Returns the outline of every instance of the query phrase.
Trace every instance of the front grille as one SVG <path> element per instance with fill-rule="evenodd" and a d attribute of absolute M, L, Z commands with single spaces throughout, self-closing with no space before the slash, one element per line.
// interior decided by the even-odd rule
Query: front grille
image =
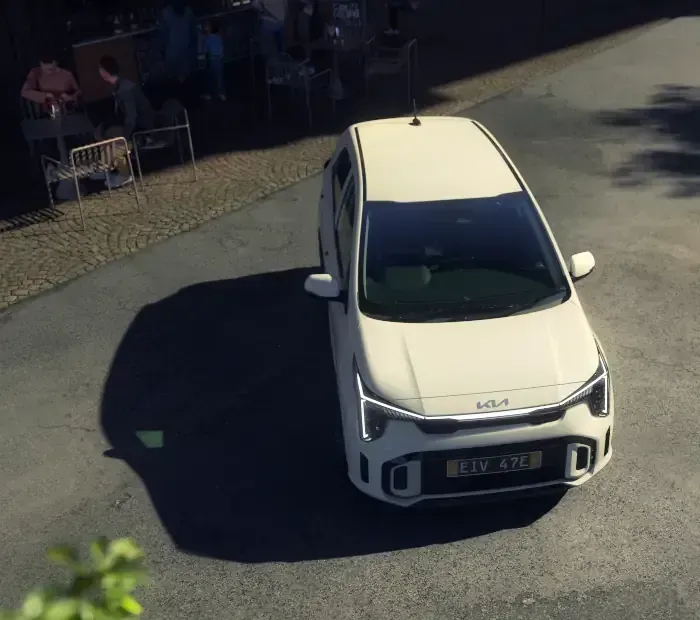
<path fill-rule="evenodd" d="M 510 419 L 506 418 L 487 420 L 472 420 L 466 419 L 458 421 L 446 420 L 438 418 L 413 422 L 423 433 L 433 435 L 443 435 L 452 434 L 461 431 L 500 426 L 527 424 L 530 425 L 539 425 L 555 421 L 563 417 L 565 410 L 555 410 L 534 414 L 526 418 L 516 419 Z"/>
<path fill-rule="evenodd" d="M 394 466 L 409 460 L 419 460 L 421 464 L 421 495 L 437 495 L 499 490 L 503 490 L 514 487 L 554 482 L 564 478 L 568 443 L 577 443 L 589 446 L 591 453 L 590 464 L 595 462 L 596 442 L 588 438 L 574 437 L 567 437 L 551 440 L 447 451 L 436 451 L 409 455 L 384 463 L 382 474 L 382 485 L 385 493 L 391 495 L 391 471 Z M 447 478 L 447 461 L 455 459 L 468 459 L 510 455 L 535 451 L 542 451 L 542 465 L 540 469 L 452 478 Z"/>

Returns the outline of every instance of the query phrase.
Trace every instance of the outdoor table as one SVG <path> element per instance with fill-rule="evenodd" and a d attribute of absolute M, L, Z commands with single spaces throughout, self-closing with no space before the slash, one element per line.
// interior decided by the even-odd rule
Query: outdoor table
<path fill-rule="evenodd" d="M 58 147 L 60 162 L 70 166 L 69 155 L 65 139 L 71 136 L 94 136 L 95 128 L 87 116 L 82 113 L 68 113 L 63 110 L 53 118 L 49 117 L 34 119 L 26 119 L 22 121 L 21 127 L 26 140 L 30 142 L 45 140 L 55 140 Z M 75 189 L 72 181 L 59 181 L 57 189 L 57 197 L 64 199 L 72 199 L 76 197 Z"/>

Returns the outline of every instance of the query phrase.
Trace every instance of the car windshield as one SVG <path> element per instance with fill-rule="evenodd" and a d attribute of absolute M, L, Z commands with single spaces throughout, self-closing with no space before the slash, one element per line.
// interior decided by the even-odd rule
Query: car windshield
<path fill-rule="evenodd" d="M 552 243 L 540 217 L 527 193 L 516 192 L 485 198 L 413 203 L 369 202 L 364 206 L 358 292 L 360 311 L 374 318 L 408 322 L 428 322 L 484 319 L 530 311 L 565 301 L 571 294 Z"/>

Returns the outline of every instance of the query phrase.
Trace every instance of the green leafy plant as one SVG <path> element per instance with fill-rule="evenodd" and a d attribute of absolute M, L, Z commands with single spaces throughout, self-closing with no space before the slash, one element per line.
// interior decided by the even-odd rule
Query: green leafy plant
<path fill-rule="evenodd" d="M 0 611 L 0 620 L 118 620 L 136 617 L 142 614 L 142 607 L 133 595 L 135 589 L 145 581 L 146 573 L 143 563 L 144 555 L 137 543 L 128 537 L 110 541 L 105 538 L 98 538 L 91 543 L 89 561 L 82 561 L 77 550 L 69 546 L 54 547 L 48 551 L 48 560 L 68 569 L 72 574 L 66 585 L 55 585 L 34 590 L 28 594 L 19 609 L 10 611 Z"/>

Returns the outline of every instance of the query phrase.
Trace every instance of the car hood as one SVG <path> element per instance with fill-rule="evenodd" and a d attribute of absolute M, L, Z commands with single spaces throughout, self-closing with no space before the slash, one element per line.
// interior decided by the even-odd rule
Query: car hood
<path fill-rule="evenodd" d="M 361 314 L 359 320 L 360 346 L 356 358 L 361 376 L 368 388 L 381 398 L 425 415 L 445 415 L 474 412 L 484 408 L 502 410 L 556 403 L 565 398 L 593 375 L 599 362 L 596 343 L 584 312 L 574 299 L 554 307 L 504 318 L 458 322 L 426 323 L 405 323 L 376 320 Z"/>

